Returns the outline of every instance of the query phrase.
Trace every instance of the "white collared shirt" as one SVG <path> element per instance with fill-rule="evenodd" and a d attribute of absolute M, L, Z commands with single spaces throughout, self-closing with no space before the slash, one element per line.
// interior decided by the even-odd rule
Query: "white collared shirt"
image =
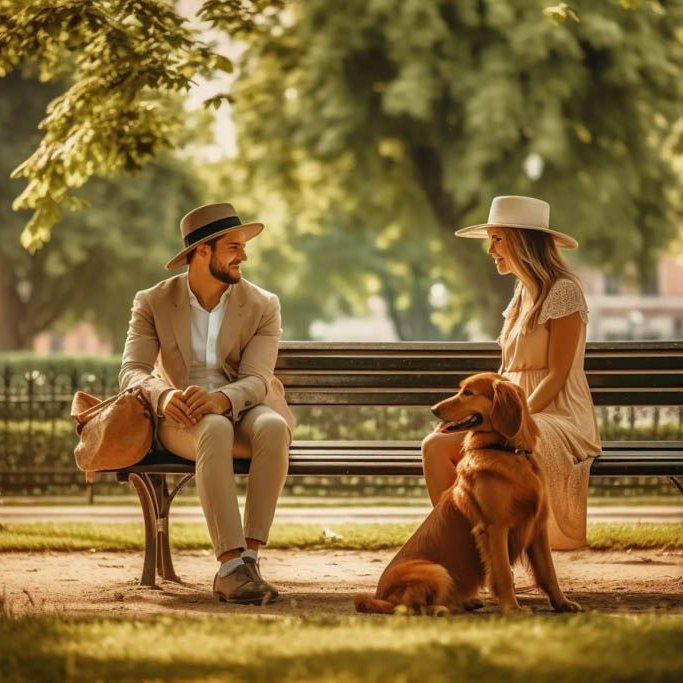
<path fill-rule="evenodd" d="M 187 277 L 187 282 L 191 311 L 191 337 L 192 359 L 189 375 L 189 384 L 200 386 L 210 392 L 216 390 L 228 382 L 222 370 L 222 363 L 219 350 L 219 340 L 220 332 L 232 286 L 228 287 L 213 310 L 208 311 L 202 307 L 191 288 Z"/>

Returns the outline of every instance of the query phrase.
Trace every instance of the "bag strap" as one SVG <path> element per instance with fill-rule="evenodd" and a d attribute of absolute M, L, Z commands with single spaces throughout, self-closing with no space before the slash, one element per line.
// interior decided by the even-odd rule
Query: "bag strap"
<path fill-rule="evenodd" d="M 151 410 L 151 406 L 144 395 L 142 389 L 138 384 L 137 386 L 130 387 L 113 396 L 107 398 L 83 412 L 74 417 L 79 423 L 84 424 L 88 422 L 90 418 L 99 412 L 103 408 L 113 403 L 126 394 L 134 394 L 141 402 L 147 408 Z"/>

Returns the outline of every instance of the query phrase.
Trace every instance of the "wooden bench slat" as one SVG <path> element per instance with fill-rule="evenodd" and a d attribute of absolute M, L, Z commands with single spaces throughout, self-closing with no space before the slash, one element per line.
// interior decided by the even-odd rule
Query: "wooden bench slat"
<path fill-rule="evenodd" d="M 426 391 L 418 389 L 402 388 L 400 392 L 388 387 L 382 391 L 373 388 L 363 392 L 357 388 L 349 389 L 331 389 L 327 391 L 316 388 L 309 390 L 287 389 L 285 393 L 290 405 L 321 407 L 328 406 L 398 406 L 429 407 L 453 394 L 453 391 Z M 683 388 L 651 388 L 643 387 L 638 389 L 624 390 L 596 387 L 592 393 L 595 405 L 602 406 L 680 406 L 683 402 Z"/>
<path fill-rule="evenodd" d="M 410 450 L 419 449 L 421 441 L 417 440 L 297 440 L 292 443 L 291 449 L 321 449 L 328 448 L 338 450 L 348 449 L 353 450 L 365 448 L 379 451 L 389 449 L 405 449 Z M 603 442 L 603 450 L 639 450 L 643 451 L 655 449 L 683 451 L 683 440 L 672 440 L 668 441 L 656 440 L 609 440 Z"/>
<path fill-rule="evenodd" d="M 300 341 L 283 341 L 280 345 L 280 352 L 285 355 L 320 353 L 342 353 L 347 354 L 358 353 L 366 355 L 378 355 L 382 353 L 404 354 L 414 352 L 440 353 L 453 352 L 473 353 L 483 351 L 499 350 L 497 343 L 493 341 L 478 342 L 462 341 L 411 341 L 389 342 L 322 342 Z M 618 341 L 589 341 L 586 346 L 587 350 L 614 354 L 629 353 L 662 353 L 683 354 L 683 340 L 620 340 Z"/>
<path fill-rule="evenodd" d="M 422 465 L 418 458 L 376 460 L 353 460 L 341 458 L 324 461 L 312 460 L 308 462 L 292 458 L 289 469 L 289 475 L 314 475 L 319 476 L 340 474 L 351 475 L 389 475 L 422 476 Z M 668 459 L 649 458 L 617 457 L 611 458 L 603 456 L 593 461 L 591 468 L 591 476 L 619 476 L 623 475 L 634 476 L 683 476 L 683 461 L 681 457 Z M 116 472 L 120 480 L 125 480 L 128 473 L 139 472 L 174 474 L 190 474 L 194 472 L 194 463 L 189 462 L 177 464 L 135 466 L 126 470 Z M 246 474 L 248 470 L 249 460 L 236 460 L 234 469 L 237 474 Z"/>
<path fill-rule="evenodd" d="M 440 388 L 454 394 L 459 383 L 469 376 L 470 372 L 459 372 L 429 373 L 423 372 L 410 374 L 384 371 L 380 374 L 365 372 L 354 374 L 337 372 L 331 373 L 281 374 L 279 375 L 290 396 L 295 391 L 302 392 L 307 389 L 311 391 L 326 390 L 344 391 L 350 388 L 365 388 L 369 390 L 375 390 L 387 388 L 414 389 Z M 638 373 L 587 373 L 589 386 L 593 388 L 643 388 L 648 389 L 671 388 L 680 390 L 683 385 L 683 372 L 679 376 L 668 373 L 648 372 L 639 371 Z"/>
<path fill-rule="evenodd" d="M 304 372 L 309 373 L 344 372 L 351 373 L 408 372 L 461 373 L 469 374 L 477 372 L 497 371 L 500 366 L 500 353 L 489 356 L 466 356 L 458 357 L 446 356 L 437 358 L 423 357 L 397 358 L 363 358 L 323 357 L 317 356 L 279 359 L 275 369 L 278 376 L 286 377 Z M 630 373 L 650 370 L 664 372 L 683 372 L 683 357 L 677 356 L 634 357 L 630 356 L 615 357 L 607 356 L 586 356 L 584 368 L 588 373 L 603 372 L 617 372 Z"/>
<path fill-rule="evenodd" d="M 398 449 L 392 445 L 384 449 L 354 449 L 330 446 L 302 447 L 298 445 L 293 446 L 290 452 L 290 473 L 312 470 L 319 468 L 321 473 L 342 468 L 350 469 L 354 471 L 364 471 L 375 465 L 383 469 L 392 468 L 399 470 L 412 469 L 412 473 L 422 475 L 422 469 L 419 442 L 414 442 L 409 446 Z M 615 466 L 623 467 L 664 468 L 671 471 L 683 472 L 683 442 L 671 442 L 671 447 L 642 451 L 638 451 L 632 448 L 624 448 L 608 442 L 602 455 L 593 461 L 592 472 L 604 472 Z M 149 456 L 141 463 L 125 470 L 129 472 L 138 471 L 161 471 L 190 473 L 194 471 L 194 462 L 180 458 L 167 451 L 160 451 Z M 235 471 L 245 473 L 248 469 L 249 460 L 235 459 Z"/>

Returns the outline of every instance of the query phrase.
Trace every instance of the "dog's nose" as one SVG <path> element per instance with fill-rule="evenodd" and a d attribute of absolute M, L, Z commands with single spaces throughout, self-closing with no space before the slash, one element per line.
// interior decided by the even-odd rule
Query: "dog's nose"
<path fill-rule="evenodd" d="M 437 418 L 440 418 L 439 409 L 438 407 L 433 407 L 432 406 L 431 411 Z"/>

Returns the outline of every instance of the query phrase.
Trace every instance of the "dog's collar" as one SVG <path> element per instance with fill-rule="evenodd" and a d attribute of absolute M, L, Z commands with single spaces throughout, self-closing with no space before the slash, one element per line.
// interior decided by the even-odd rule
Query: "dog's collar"
<path fill-rule="evenodd" d="M 489 445 L 484 448 L 486 450 L 490 449 L 495 450 L 503 450 L 514 453 L 516 455 L 530 456 L 532 453 L 532 451 L 527 449 L 515 448 L 508 444 L 498 443 Z"/>
<path fill-rule="evenodd" d="M 519 448 L 514 450 L 514 454 L 517 455 L 530 456 L 532 453 L 532 451 L 527 449 L 519 449 Z"/>

